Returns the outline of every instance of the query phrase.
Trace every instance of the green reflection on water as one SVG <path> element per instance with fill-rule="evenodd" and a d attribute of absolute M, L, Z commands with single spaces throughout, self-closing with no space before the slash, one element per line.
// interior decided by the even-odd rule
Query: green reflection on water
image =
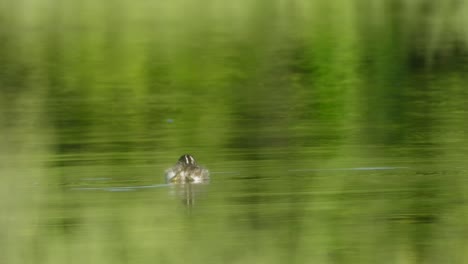
<path fill-rule="evenodd" d="M 127 263 L 152 261 L 166 263 L 466 263 L 466 172 L 467 144 L 466 35 L 463 30 L 466 20 L 467 1 L 428 4 L 415 1 L 313 1 L 238 1 L 231 3 L 223 1 L 122 2 L 59 2 L 42 0 L 4 3 L 0 9 L 0 242 L 1 263 Z M 204 186 L 164 186 L 163 172 L 183 153 L 191 153 L 212 172 L 212 183 Z"/>

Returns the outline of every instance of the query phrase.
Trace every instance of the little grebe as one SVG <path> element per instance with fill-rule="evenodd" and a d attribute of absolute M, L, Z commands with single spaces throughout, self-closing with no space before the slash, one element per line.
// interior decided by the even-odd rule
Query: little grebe
<path fill-rule="evenodd" d="M 204 183 L 209 181 L 209 171 L 206 169 L 198 165 L 194 158 L 190 154 L 186 154 L 181 156 L 176 164 L 172 167 L 166 170 L 165 173 L 166 183 L 177 183 L 181 184 L 186 183 Z"/>

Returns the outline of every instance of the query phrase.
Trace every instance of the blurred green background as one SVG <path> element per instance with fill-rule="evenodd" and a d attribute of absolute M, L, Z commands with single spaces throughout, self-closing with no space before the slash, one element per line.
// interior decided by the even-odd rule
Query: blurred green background
<path fill-rule="evenodd" d="M 466 263 L 468 259 L 467 149 L 468 137 L 468 0 L 429 1 L 425 0 L 260 0 L 256 1 L 238 0 L 110 1 L 2 0 L 0 10 L 0 263 L 413 263 Z M 193 206 L 183 205 L 187 195 L 185 187 L 164 185 L 163 174 L 183 153 L 190 153 L 212 171 L 212 183 L 207 186 L 193 186 Z"/>

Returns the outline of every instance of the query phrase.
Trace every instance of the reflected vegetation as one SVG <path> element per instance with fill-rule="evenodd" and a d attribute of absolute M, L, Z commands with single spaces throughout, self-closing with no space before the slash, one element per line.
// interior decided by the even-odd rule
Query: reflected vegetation
<path fill-rule="evenodd" d="M 468 1 L 352 1 L 344 0 L 246 1 L 103 1 L 5 0 L 0 5 L 0 263 L 245 263 L 467 263 L 467 183 L 468 134 L 467 45 Z M 210 184 L 165 184 L 164 172 L 183 153 L 192 153 L 210 169 Z"/>

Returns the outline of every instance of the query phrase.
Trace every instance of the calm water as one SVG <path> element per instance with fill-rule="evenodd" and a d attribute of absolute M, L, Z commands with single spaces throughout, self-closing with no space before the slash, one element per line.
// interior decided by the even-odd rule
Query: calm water
<path fill-rule="evenodd" d="M 27 0 L 22 2 L 6 1 L 0 10 L 0 263 L 413 263 L 467 263 L 468 238 L 468 168 L 467 43 L 466 30 L 468 1 L 429 4 L 410 1 L 303 1 L 179 1 L 167 2 L 64 2 Z M 212 172 L 210 185 L 165 185 L 163 171 L 188 152 Z"/>

